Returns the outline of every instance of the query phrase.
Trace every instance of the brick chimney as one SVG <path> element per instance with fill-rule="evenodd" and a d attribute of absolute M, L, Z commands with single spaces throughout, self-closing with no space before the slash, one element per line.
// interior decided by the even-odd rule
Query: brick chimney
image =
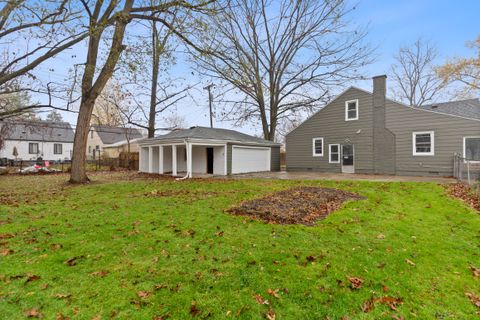
<path fill-rule="evenodd" d="M 387 75 L 381 75 L 373 77 L 373 138 L 374 172 L 380 174 L 395 174 L 395 138 L 392 132 L 389 131 L 386 127 L 386 83 Z"/>

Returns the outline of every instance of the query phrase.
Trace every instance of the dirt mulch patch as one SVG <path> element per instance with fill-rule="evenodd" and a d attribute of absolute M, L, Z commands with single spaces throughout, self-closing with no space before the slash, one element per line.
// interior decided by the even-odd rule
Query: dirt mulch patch
<path fill-rule="evenodd" d="M 296 187 L 274 193 L 262 198 L 247 201 L 243 202 L 238 206 L 225 210 L 229 213 L 236 215 L 248 216 L 268 223 L 281 224 L 295 224 L 314 225 L 317 220 L 323 219 L 329 214 L 338 209 L 345 202 L 351 200 L 360 200 L 365 198 L 360 195 L 336 189 L 315 187 Z"/>
<path fill-rule="evenodd" d="M 467 185 L 462 183 L 456 183 L 452 184 L 446 185 L 446 191 L 451 197 L 459 199 L 474 209 L 480 214 L 480 189 L 476 192 Z"/>

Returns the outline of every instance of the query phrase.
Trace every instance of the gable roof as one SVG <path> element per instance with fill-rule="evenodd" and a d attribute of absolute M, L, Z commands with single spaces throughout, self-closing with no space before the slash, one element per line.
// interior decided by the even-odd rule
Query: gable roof
<path fill-rule="evenodd" d="M 480 99 L 468 99 L 466 100 L 454 101 L 424 105 L 416 108 L 437 112 L 469 118 L 477 119 L 480 120 Z"/>
<path fill-rule="evenodd" d="M 60 142 L 73 143 L 74 139 L 74 132 L 71 126 L 68 122 L 42 121 L 20 120 L 10 120 L 1 122 L 0 125 L 4 125 L 7 127 L 6 134 L 6 139 L 9 140 L 43 141 L 50 142 Z"/>
<path fill-rule="evenodd" d="M 125 140 L 128 134 L 129 139 L 136 139 L 143 138 L 143 136 L 139 129 L 133 128 L 114 127 L 103 125 L 97 125 L 95 124 L 90 126 L 92 130 L 96 131 L 101 140 L 105 144 L 111 144 Z"/>
<path fill-rule="evenodd" d="M 279 146 L 280 144 L 242 133 L 234 130 L 218 128 L 212 128 L 197 126 L 186 129 L 175 130 L 167 134 L 148 139 L 142 140 L 142 142 L 161 141 L 180 140 L 191 139 L 214 140 L 237 142 L 249 144 L 269 146 Z"/>

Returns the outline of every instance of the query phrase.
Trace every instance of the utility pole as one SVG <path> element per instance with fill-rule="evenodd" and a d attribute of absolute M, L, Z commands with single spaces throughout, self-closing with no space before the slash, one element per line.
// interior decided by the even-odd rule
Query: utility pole
<path fill-rule="evenodd" d="M 212 103 L 213 97 L 211 92 L 211 88 L 215 86 L 212 84 L 207 85 L 209 86 L 204 87 L 204 89 L 208 90 L 209 101 L 209 105 L 210 123 L 210 127 L 213 128 L 213 118 L 212 107 Z"/>

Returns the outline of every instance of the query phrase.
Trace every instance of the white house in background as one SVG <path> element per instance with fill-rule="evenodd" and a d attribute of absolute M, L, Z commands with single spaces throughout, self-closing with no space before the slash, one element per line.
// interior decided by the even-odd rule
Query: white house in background
<path fill-rule="evenodd" d="M 112 145 L 128 139 L 129 140 L 144 138 L 144 136 L 141 131 L 135 128 L 115 127 L 103 125 L 92 125 L 88 136 L 86 154 L 87 152 L 87 159 L 98 159 L 99 156 L 103 156 L 105 146 Z"/>
<path fill-rule="evenodd" d="M 125 153 L 129 151 L 131 153 L 137 153 L 139 152 L 139 148 L 138 141 L 142 140 L 144 138 L 137 138 L 139 139 L 134 139 L 127 141 L 128 140 L 123 140 L 112 144 L 106 145 L 105 144 L 103 148 L 104 154 L 107 158 L 117 158 L 119 157 L 121 153 Z"/>
<path fill-rule="evenodd" d="M 139 171 L 148 173 L 169 174 L 175 176 L 192 177 L 196 175 L 204 175 L 208 174 L 219 175 L 225 175 L 241 173 L 268 171 L 280 171 L 280 144 L 255 137 L 232 130 L 202 127 L 192 127 L 188 129 L 177 130 L 165 135 L 139 141 L 140 150 Z"/>
<path fill-rule="evenodd" d="M 49 161 L 66 160 L 70 160 L 73 152 L 74 131 L 69 123 L 65 122 L 35 121 L 17 120 L 5 120 L 0 123 L 3 129 L 5 142 L 4 146 L 0 151 L 0 158 L 24 160 L 35 160 L 39 157 Z M 13 156 L 15 147 L 17 152 L 17 157 Z"/>

